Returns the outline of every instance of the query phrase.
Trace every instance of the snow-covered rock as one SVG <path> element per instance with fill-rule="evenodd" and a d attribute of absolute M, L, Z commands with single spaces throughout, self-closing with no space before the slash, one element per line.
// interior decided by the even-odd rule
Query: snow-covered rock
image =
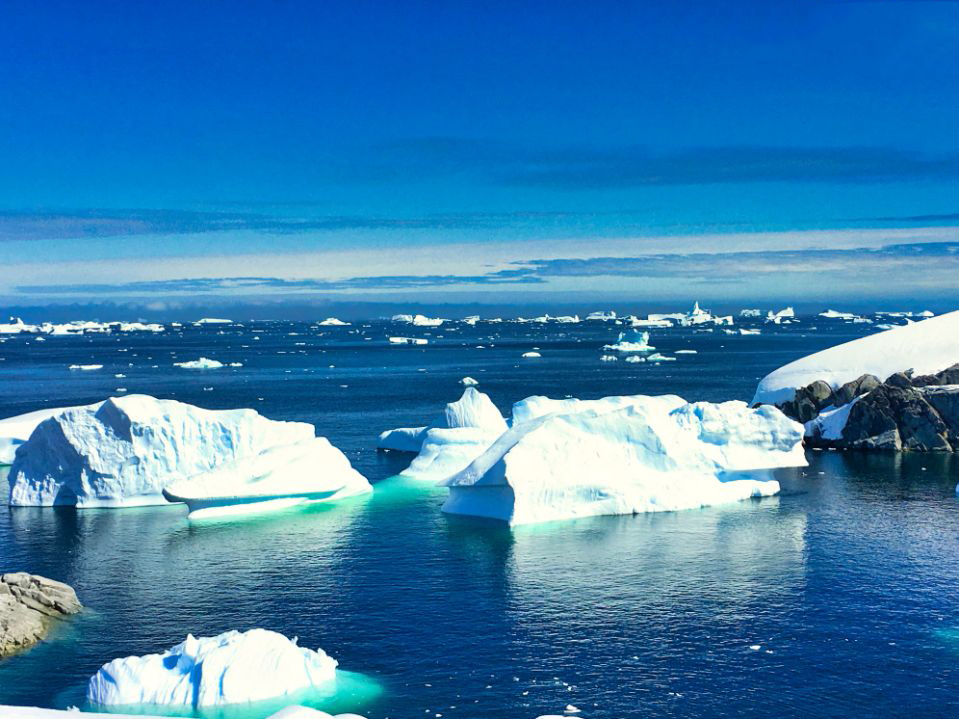
<path fill-rule="evenodd" d="M 521 524 L 597 515 L 685 509 L 774 494 L 780 490 L 774 479 L 745 476 L 743 472 L 806 464 L 801 444 L 803 427 L 771 406 L 752 410 L 741 402 L 689 404 L 677 396 L 651 397 L 635 396 L 588 401 L 529 398 L 514 406 L 512 427 L 462 471 L 442 483 L 451 489 L 443 510 L 447 513 L 480 516 Z"/>
<path fill-rule="evenodd" d="M 38 423 L 27 441 L 19 446 L 9 476 L 11 505 L 129 506 L 166 503 L 161 490 L 175 481 L 204 474 L 227 462 L 250 461 L 269 449 L 313 439 L 315 431 L 311 424 L 270 420 L 251 409 L 211 411 L 175 401 L 134 394 L 109 399 L 94 405 L 66 409 Z"/>
<path fill-rule="evenodd" d="M 179 362 L 174 363 L 174 366 L 186 369 L 216 369 L 221 368 L 225 365 L 222 362 L 204 357 L 200 357 L 199 359 L 195 360 Z"/>
<path fill-rule="evenodd" d="M 182 642 L 163 653 L 119 658 L 107 663 L 88 681 L 87 700 L 95 705 L 168 705 L 186 708 L 196 708 L 249 703 L 291 695 L 307 690 L 326 687 L 335 682 L 337 662 L 320 649 L 316 651 L 301 647 L 281 634 L 263 629 L 253 629 L 246 632 L 231 631 L 212 637 L 196 638 L 190 635 Z"/>
<path fill-rule="evenodd" d="M 809 355 L 786 365 L 769 374 L 759 383 L 752 403 L 779 404 L 793 399 L 796 390 L 820 379 L 835 389 L 865 374 L 872 374 L 882 380 L 897 372 L 913 369 L 916 375 L 933 374 L 949 367 L 959 360 L 959 310 L 861 338 Z"/>
<path fill-rule="evenodd" d="M 335 500 L 372 492 L 372 485 L 352 467 L 347 457 L 324 437 L 314 437 L 296 443 L 270 448 L 252 457 L 224 462 L 209 471 L 187 479 L 175 481 L 167 485 L 162 492 L 167 501 L 187 503 L 191 519 L 284 508 L 300 504 Z"/>

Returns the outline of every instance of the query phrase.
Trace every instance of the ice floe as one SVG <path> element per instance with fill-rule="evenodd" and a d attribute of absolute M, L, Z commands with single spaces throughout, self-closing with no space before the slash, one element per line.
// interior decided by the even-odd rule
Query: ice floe
<path fill-rule="evenodd" d="M 175 362 L 174 366 L 186 369 L 218 369 L 224 366 L 222 362 L 204 357 L 201 357 L 195 360 L 179 362 Z"/>

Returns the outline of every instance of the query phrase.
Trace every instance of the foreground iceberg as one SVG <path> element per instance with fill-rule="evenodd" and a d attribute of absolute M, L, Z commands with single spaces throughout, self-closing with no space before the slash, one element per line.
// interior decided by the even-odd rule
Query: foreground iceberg
<path fill-rule="evenodd" d="M 285 696 L 335 683 L 337 662 L 320 649 L 316 651 L 301 647 L 281 634 L 263 629 L 254 629 L 246 632 L 231 631 L 212 637 L 194 638 L 191 634 L 182 642 L 164 653 L 116 659 L 104 665 L 88 682 L 87 700 L 96 705 L 168 705 L 193 708 L 248 703 Z"/>
<path fill-rule="evenodd" d="M 530 398 L 514 406 L 512 427 L 463 470 L 443 482 L 450 490 L 443 512 L 484 517 L 522 524 L 590 516 L 686 509 L 775 494 L 780 490 L 776 480 L 743 476 L 743 472 L 806 464 L 801 442 L 804 428 L 771 406 L 751 410 L 742 402 L 690 404 L 676 396 L 654 397 L 635 396 L 588 401 Z"/>
<path fill-rule="evenodd" d="M 959 310 L 851 341 L 799 359 L 772 372 L 760 381 L 752 403 L 777 404 L 794 399 L 795 391 L 820 379 L 835 389 L 866 374 L 872 374 L 883 380 L 896 372 L 910 370 L 919 375 L 933 374 L 949 367 L 959 360 Z"/>
<path fill-rule="evenodd" d="M 235 494 L 248 494 L 253 471 L 261 471 L 272 481 L 281 476 L 300 479 L 299 464 L 288 475 L 281 462 L 292 461 L 297 451 L 279 452 L 269 451 L 302 443 L 302 450 L 329 458 L 333 453 L 308 445 L 315 440 L 315 427 L 306 423 L 269 420 L 251 409 L 210 411 L 180 402 L 133 394 L 109 399 L 94 405 L 64 410 L 38 423 L 27 441 L 20 446 L 9 474 L 10 505 L 129 506 L 166 503 L 161 491 L 176 481 L 200 477 L 218 469 L 223 470 L 208 482 L 219 488 L 227 475 L 235 480 Z M 327 467 L 317 464 L 315 471 L 320 478 Z M 334 468 L 343 464 L 335 458 Z"/>
<path fill-rule="evenodd" d="M 654 350 L 655 348 L 649 344 L 649 332 L 641 331 L 634 329 L 624 332 L 620 332 L 615 343 L 604 345 L 603 349 L 627 353 L 630 352 L 645 352 Z"/>

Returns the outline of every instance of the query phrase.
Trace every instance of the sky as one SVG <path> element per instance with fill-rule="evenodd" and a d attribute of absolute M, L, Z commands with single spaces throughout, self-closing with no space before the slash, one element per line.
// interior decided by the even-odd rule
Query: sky
<path fill-rule="evenodd" d="M 959 303 L 959 1 L 746 0 L 703 2 L 291 2 L 34 2 L 9 0 L 0 30 L 0 308 L 105 308 L 140 316 L 200 307 L 250 308 L 280 316 L 294 308 L 469 305 L 658 307 L 700 299 L 720 306 L 789 303 L 948 309 Z"/>

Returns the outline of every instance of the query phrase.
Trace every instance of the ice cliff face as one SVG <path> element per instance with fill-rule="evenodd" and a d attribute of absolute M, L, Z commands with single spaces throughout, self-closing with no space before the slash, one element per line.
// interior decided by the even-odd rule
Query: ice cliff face
<path fill-rule="evenodd" d="M 250 409 L 213 411 L 170 400 L 160 400 L 144 395 L 127 395 L 85 407 L 69 408 L 39 423 L 27 441 L 19 446 L 9 477 L 11 505 L 124 506 L 163 503 L 162 489 L 174 481 L 206 473 L 223 463 L 251 459 L 272 448 L 312 439 L 315 431 L 310 424 L 269 420 Z"/>
<path fill-rule="evenodd" d="M 254 629 L 246 632 L 231 631 L 212 637 L 194 638 L 191 634 L 182 642 L 164 653 L 115 659 L 104 665 L 88 682 L 87 698 L 91 703 L 101 705 L 169 705 L 192 708 L 245 703 L 281 697 L 335 682 L 336 661 L 322 651 L 303 648 L 280 634 L 262 629 Z"/>

